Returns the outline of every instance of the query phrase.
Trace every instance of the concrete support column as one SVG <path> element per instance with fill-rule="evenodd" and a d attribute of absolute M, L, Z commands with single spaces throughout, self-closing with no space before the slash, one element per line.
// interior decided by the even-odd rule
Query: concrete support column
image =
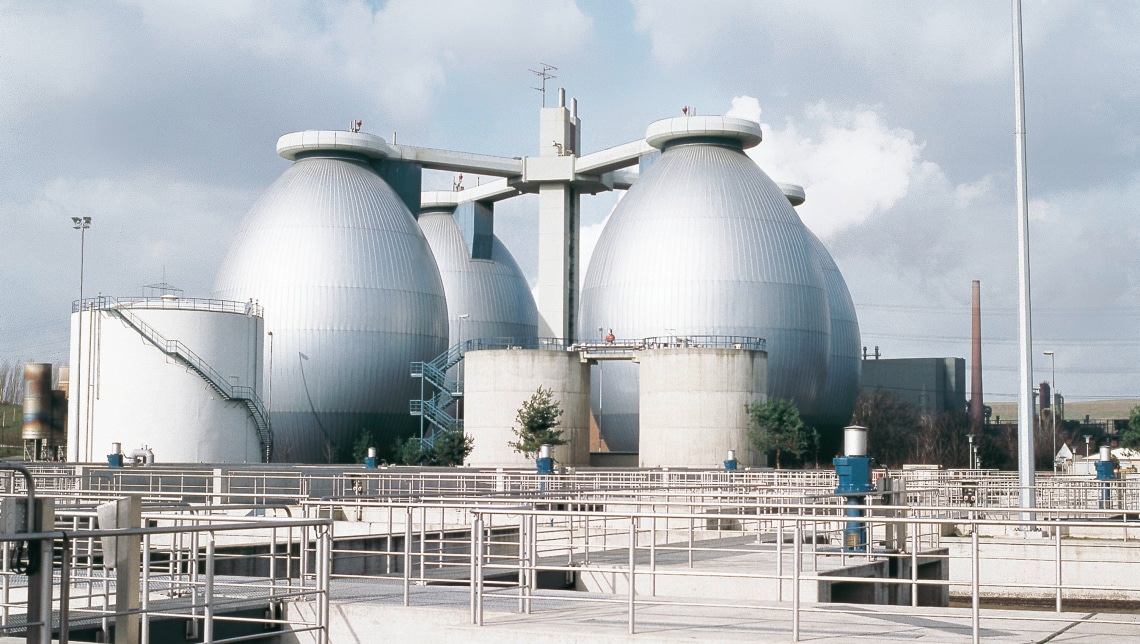
<path fill-rule="evenodd" d="M 53 540 L 42 540 L 28 542 L 29 557 L 38 561 L 37 569 L 28 575 L 27 597 L 28 601 L 27 615 L 29 620 L 41 620 L 46 622 L 46 626 L 35 626 L 28 629 L 27 642 L 51 642 L 52 638 L 53 560 Z M 27 532 L 52 532 L 55 528 L 54 498 L 36 498 L 35 503 L 35 525 L 29 526 Z M 10 512 L 22 499 L 4 499 L 14 502 L 4 508 Z M 27 503 L 23 502 L 23 509 L 27 513 Z"/>
<path fill-rule="evenodd" d="M 141 534 L 123 537 L 105 537 L 101 539 L 104 557 L 104 566 L 115 569 L 116 589 L 116 612 L 120 614 L 115 619 L 115 644 L 136 644 L 139 640 L 140 617 L 137 613 L 126 615 L 121 613 L 138 610 L 140 606 L 140 562 Z M 138 528 L 142 526 L 140 496 L 132 495 L 98 506 L 97 513 L 100 529 Z"/>
<path fill-rule="evenodd" d="M 537 297 L 537 306 L 539 314 L 539 336 L 544 337 L 556 337 L 572 341 L 576 339 L 579 281 L 579 212 L 580 196 L 569 185 L 553 184 L 542 184 L 539 189 L 539 267 Z"/>

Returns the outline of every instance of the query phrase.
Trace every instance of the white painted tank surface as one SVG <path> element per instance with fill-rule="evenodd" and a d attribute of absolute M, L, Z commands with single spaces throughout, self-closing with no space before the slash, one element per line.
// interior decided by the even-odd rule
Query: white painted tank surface
<path fill-rule="evenodd" d="M 752 451 L 748 435 L 750 420 L 745 405 L 765 400 L 767 384 L 767 353 L 761 350 L 721 348 L 670 347 L 644 350 L 638 353 L 640 376 L 639 408 L 640 412 L 639 465 L 643 467 L 720 467 L 728 451 L 735 450 L 741 466 L 763 466 L 763 456 Z"/>
<path fill-rule="evenodd" d="M 387 147 L 381 138 L 361 133 L 312 131 L 287 134 L 278 141 L 278 154 L 295 162 L 272 184 L 247 214 L 217 275 L 214 294 L 225 299 L 257 299 L 265 308 L 266 331 L 272 333 L 266 380 L 271 390 L 271 414 L 278 444 L 276 462 L 324 462 L 349 458 L 352 446 L 364 430 L 370 431 L 382 455 L 388 457 L 395 439 L 413 433 L 419 424 L 408 412 L 409 400 L 420 395 L 420 384 L 409 376 L 412 361 L 431 361 L 448 348 L 447 311 L 443 285 L 432 253 L 411 212 L 378 169 L 386 163 Z"/>
<path fill-rule="evenodd" d="M 70 365 L 79 367 L 71 373 L 71 392 L 69 400 L 68 460 L 74 462 L 104 462 L 115 441 L 127 452 L 150 447 L 158 463 L 228 462 L 253 463 L 265 461 L 268 435 L 265 430 L 262 374 L 264 325 L 260 309 L 246 302 L 171 297 L 130 299 L 100 298 L 86 300 L 83 312 L 72 312 Z M 78 341 L 82 324 L 82 347 Z"/>
<path fill-rule="evenodd" d="M 464 431 L 474 440 L 474 449 L 466 462 L 474 466 L 533 466 L 534 462 L 513 450 L 508 443 L 518 439 L 513 431 L 519 409 L 536 391 L 539 386 L 551 389 L 563 412 L 560 425 L 569 444 L 554 447 L 554 458 L 559 463 L 567 465 L 586 465 L 589 461 L 589 368 L 581 359 L 579 353 L 562 350 L 521 349 L 471 351 L 466 354 L 465 414 Z"/>

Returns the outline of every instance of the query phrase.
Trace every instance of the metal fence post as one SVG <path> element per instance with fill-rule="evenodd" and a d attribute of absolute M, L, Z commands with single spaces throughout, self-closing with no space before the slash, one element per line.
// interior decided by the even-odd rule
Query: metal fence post
<path fill-rule="evenodd" d="M 1062 546 L 1060 524 L 1059 517 L 1054 526 L 1055 536 L 1055 580 L 1056 586 L 1055 611 L 1059 613 L 1062 612 Z"/>
<path fill-rule="evenodd" d="M 636 525 L 633 517 L 631 517 L 629 531 L 628 580 L 628 631 L 630 635 L 635 634 L 635 596 L 636 592 L 635 583 L 636 555 Z"/>
<path fill-rule="evenodd" d="M 792 577 L 793 587 L 793 618 L 792 639 L 797 642 L 800 641 L 800 574 L 802 547 L 801 544 L 801 536 L 802 524 L 797 521 L 793 535 L 793 573 Z M 800 517 L 802 520 L 802 506 L 800 509 Z"/>
<path fill-rule="evenodd" d="M 974 644 L 979 644 L 980 640 L 980 584 L 979 575 L 980 571 L 979 560 L 979 536 L 978 531 L 979 527 L 976 521 L 976 512 L 971 511 L 972 528 L 971 535 L 971 597 L 972 637 Z"/>
<path fill-rule="evenodd" d="M 203 644 L 212 644 L 214 637 L 214 609 L 213 604 L 215 560 L 215 535 L 212 531 L 208 533 L 206 547 L 205 580 L 205 595 L 203 639 Z"/>
<path fill-rule="evenodd" d="M 410 582 L 412 563 L 411 549 L 412 533 L 412 509 L 410 505 L 405 508 L 405 522 L 404 541 L 403 564 L 403 606 L 410 606 Z"/>

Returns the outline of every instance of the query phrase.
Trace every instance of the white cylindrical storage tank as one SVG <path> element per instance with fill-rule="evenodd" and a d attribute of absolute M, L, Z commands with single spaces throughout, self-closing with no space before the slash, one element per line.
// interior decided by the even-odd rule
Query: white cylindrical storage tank
<path fill-rule="evenodd" d="M 71 364 L 80 367 L 71 373 L 71 394 L 69 399 L 68 460 L 75 462 L 103 462 L 113 442 L 121 443 L 126 452 L 147 447 L 153 450 L 157 462 L 212 462 L 263 463 L 267 439 L 262 374 L 264 324 L 259 310 L 248 303 L 213 300 L 154 298 L 123 300 L 101 298 L 89 301 L 84 311 L 71 314 Z M 82 325 L 82 346 L 78 343 Z"/>
<path fill-rule="evenodd" d="M 763 456 L 753 452 L 748 435 L 750 420 L 746 405 L 764 401 L 767 387 L 767 352 L 760 350 L 724 348 L 673 347 L 639 351 L 640 388 L 639 401 L 640 414 L 639 465 L 643 467 L 716 467 L 721 465 L 726 453 L 734 449 L 742 466 L 762 465 Z"/>
<path fill-rule="evenodd" d="M 311 462 L 348 461 L 353 443 L 369 431 L 383 457 L 391 457 L 394 441 L 418 431 L 419 421 L 409 415 L 409 401 L 422 393 L 420 383 L 410 377 L 410 363 L 433 360 L 447 349 L 447 311 L 442 282 L 431 251 L 410 210 L 377 169 L 392 164 L 386 143 L 377 136 L 351 132 L 316 131 L 285 134 L 278 142 L 278 154 L 295 162 L 270 186 L 246 216 L 218 273 L 214 292 L 220 297 L 239 300 L 254 298 L 266 308 L 266 330 L 272 333 L 270 371 L 273 423 L 278 444 L 276 461 Z"/>
<path fill-rule="evenodd" d="M 563 350 L 505 349 L 473 351 L 466 354 L 465 409 L 464 432 L 473 438 L 474 447 L 466 463 L 475 466 L 526 466 L 534 463 L 508 445 L 518 438 L 511 429 L 517 425 L 516 416 L 522 404 L 532 396 L 540 386 L 551 390 L 562 411 L 559 427 L 568 443 L 554 448 L 553 457 L 557 462 L 567 465 L 586 465 L 589 461 L 589 369 L 577 353 Z"/>

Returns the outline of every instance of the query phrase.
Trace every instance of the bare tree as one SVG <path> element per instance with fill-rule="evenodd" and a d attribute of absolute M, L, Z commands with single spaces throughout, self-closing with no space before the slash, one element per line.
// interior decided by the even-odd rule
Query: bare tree
<path fill-rule="evenodd" d="M 0 365 L 0 403 L 9 404 L 22 404 L 24 391 L 23 382 L 23 362 L 5 359 Z"/>
<path fill-rule="evenodd" d="M 913 407 L 890 392 L 879 390 L 861 393 L 857 401 L 852 420 L 854 424 L 866 427 L 868 431 L 868 452 L 880 463 L 889 467 L 897 467 L 911 460 L 915 438 L 920 430 L 921 423 Z"/>

